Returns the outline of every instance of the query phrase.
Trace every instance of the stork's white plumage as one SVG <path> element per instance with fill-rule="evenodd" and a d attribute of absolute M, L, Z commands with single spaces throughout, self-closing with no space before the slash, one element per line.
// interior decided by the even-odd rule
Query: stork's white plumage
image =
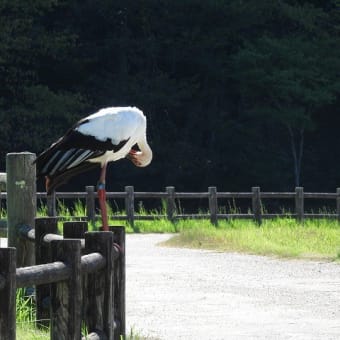
<path fill-rule="evenodd" d="M 103 228 L 107 229 L 107 221 L 105 201 L 105 180 L 107 163 L 111 161 L 116 161 L 123 158 L 129 158 L 136 166 L 143 167 L 149 165 L 152 159 L 152 151 L 147 142 L 146 135 L 146 118 L 141 110 L 135 107 L 111 107 L 102 109 L 95 113 L 79 121 L 62 137 L 36 158 L 37 178 L 46 177 L 46 189 L 48 194 L 52 192 L 58 186 L 66 182 L 72 177 L 80 173 L 100 165 L 102 169 L 98 186 L 98 195 L 101 206 L 103 221 Z M 137 143 L 139 150 L 133 149 Z"/>

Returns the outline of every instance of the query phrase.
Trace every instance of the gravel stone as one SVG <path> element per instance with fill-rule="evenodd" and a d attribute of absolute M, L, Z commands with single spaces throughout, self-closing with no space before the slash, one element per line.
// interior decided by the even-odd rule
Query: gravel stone
<path fill-rule="evenodd" d="M 244 254 L 162 247 L 157 244 L 171 237 L 167 234 L 127 234 L 127 278 L 126 287 L 127 309 L 127 333 L 132 328 L 134 332 L 152 339 L 168 340 L 181 339 L 189 340 L 266 339 L 282 339 L 331 340 L 340 339 L 340 264 L 319 261 L 288 260 Z"/>

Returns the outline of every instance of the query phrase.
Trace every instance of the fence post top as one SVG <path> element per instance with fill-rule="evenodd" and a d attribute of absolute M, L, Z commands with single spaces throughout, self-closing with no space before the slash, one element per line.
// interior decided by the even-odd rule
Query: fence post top
<path fill-rule="evenodd" d="M 36 156 L 36 154 L 35 153 L 24 151 L 26 152 L 15 152 L 7 153 L 6 155 L 7 157 L 22 156 L 29 155 Z"/>

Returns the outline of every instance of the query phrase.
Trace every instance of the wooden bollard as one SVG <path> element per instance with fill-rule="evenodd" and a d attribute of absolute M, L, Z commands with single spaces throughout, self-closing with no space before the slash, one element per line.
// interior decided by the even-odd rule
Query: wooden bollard
<path fill-rule="evenodd" d="M 81 304 L 82 296 L 81 273 L 81 244 L 80 240 L 56 240 L 51 242 L 51 261 L 61 261 L 67 264 L 68 267 L 71 274 L 69 280 L 58 282 L 51 284 L 51 302 L 50 306 L 51 324 L 51 339 L 56 340 L 81 339 Z"/>
<path fill-rule="evenodd" d="M 126 280 L 125 265 L 125 228 L 122 226 L 113 226 L 109 228 L 114 234 L 114 242 L 118 247 L 119 252 L 119 256 L 114 260 L 114 293 L 114 318 L 116 323 L 115 334 L 114 339 L 120 340 L 121 335 L 125 340 L 126 330 L 125 307 L 125 284 Z"/>
<path fill-rule="evenodd" d="M 84 238 L 85 233 L 88 231 L 88 225 L 87 221 L 68 221 L 63 223 L 63 233 L 64 239 L 77 239 Z"/>
<path fill-rule="evenodd" d="M 46 198 L 47 210 L 47 215 L 50 217 L 56 217 L 57 213 L 56 200 L 56 193 L 54 189 L 49 195 L 48 194 Z"/>
<path fill-rule="evenodd" d="M 0 192 L 2 191 L 6 191 L 7 178 L 7 174 L 3 172 L 0 172 Z"/>
<path fill-rule="evenodd" d="M 295 190 L 295 211 L 296 217 L 299 222 L 303 222 L 304 218 L 304 191 L 303 187 L 296 187 Z"/>
<path fill-rule="evenodd" d="M 86 186 L 86 212 L 88 221 L 92 224 L 92 227 L 94 227 L 95 223 L 95 190 L 94 186 Z"/>
<path fill-rule="evenodd" d="M 176 207 L 174 197 L 175 191 L 175 187 L 171 186 L 167 186 L 169 187 L 166 187 L 167 196 L 166 203 L 166 207 L 167 217 L 169 221 L 173 222 L 174 220 L 174 215 L 176 211 Z"/>
<path fill-rule="evenodd" d="M 35 248 L 36 264 L 42 264 L 47 263 L 51 261 L 50 247 L 43 244 L 43 237 L 47 234 L 56 234 L 58 230 L 57 227 L 57 219 L 53 217 L 47 217 L 45 218 L 37 218 L 35 222 Z M 50 286 L 51 285 L 47 284 L 36 286 L 36 302 L 37 324 L 38 327 L 45 327 L 49 325 L 49 307 L 48 303 L 50 295 Z"/>
<path fill-rule="evenodd" d="M 217 188 L 215 187 L 210 187 L 208 188 L 209 196 L 209 204 L 210 216 L 210 220 L 212 224 L 217 225 L 218 223 L 217 215 L 218 213 L 217 193 Z"/>
<path fill-rule="evenodd" d="M 133 230 L 134 228 L 134 187 L 132 186 L 126 186 L 125 189 L 126 194 L 125 203 L 125 207 L 127 218 L 127 220 Z"/>
<path fill-rule="evenodd" d="M 113 232 L 89 232 L 85 234 L 85 249 L 87 253 L 100 252 L 106 260 L 105 268 L 100 271 L 93 274 L 88 274 L 87 291 L 87 304 L 86 323 L 89 334 L 98 330 L 103 332 L 108 339 L 114 339 L 114 321 L 113 308 L 114 304 L 113 285 L 114 247 L 113 249 Z"/>
<path fill-rule="evenodd" d="M 0 271 L 0 275 L 4 282 L 3 286 L 0 290 L 0 339 L 12 340 L 16 340 L 16 249 L 11 247 L 12 248 L 0 248 L 0 262 L 1 266 Z"/>
<path fill-rule="evenodd" d="M 260 192 L 260 187 L 252 187 L 252 209 L 254 217 L 254 219 L 258 225 L 261 225 L 262 221 L 261 205 Z"/>
<path fill-rule="evenodd" d="M 86 233 L 88 229 L 88 223 L 85 221 L 69 221 L 63 223 L 63 233 L 64 239 L 84 239 Z M 82 308 L 81 313 L 83 317 L 85 316 L 87 308 L 87 300 L 86 296 L 87 284 L 87 274 L 83 274 L 82 277 Z M 81 254 L 85 253 L 85 249 L 82 249 Z"/>
<path fill-rule="evenodd" d="M 17 267 L 20 267 L 34 265 L 34 245 L 22 238 L 18 237 L 18 230 L 21 225 L 28 225 L 34 227 L 34 221 L 36 214 L 36 171 L 35 166 L 33 163 L 36 157 L 34 153 L 24 152 L 22 153 L 8 153 L 6 159 L 7 185 L 7 210 L 8 232 L 8 246 L 17 248 Z"/>

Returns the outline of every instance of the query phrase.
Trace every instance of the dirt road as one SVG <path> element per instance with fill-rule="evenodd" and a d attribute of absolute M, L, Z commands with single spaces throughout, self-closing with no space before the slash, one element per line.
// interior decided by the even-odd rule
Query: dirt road
<path fill-rule="evenodd" d="M 311 340 L 340 339 L 340 264 L 313 261 L 285 260 L 241 254 L 159 247 L 155 245 L 167 239 L 169 235 L 137 235 L 127 235 L 127 330 L 133 329 L 140 334 L 163 340 L 183 339 L 187 340 L 266 339 L 302 339 Z"/>

